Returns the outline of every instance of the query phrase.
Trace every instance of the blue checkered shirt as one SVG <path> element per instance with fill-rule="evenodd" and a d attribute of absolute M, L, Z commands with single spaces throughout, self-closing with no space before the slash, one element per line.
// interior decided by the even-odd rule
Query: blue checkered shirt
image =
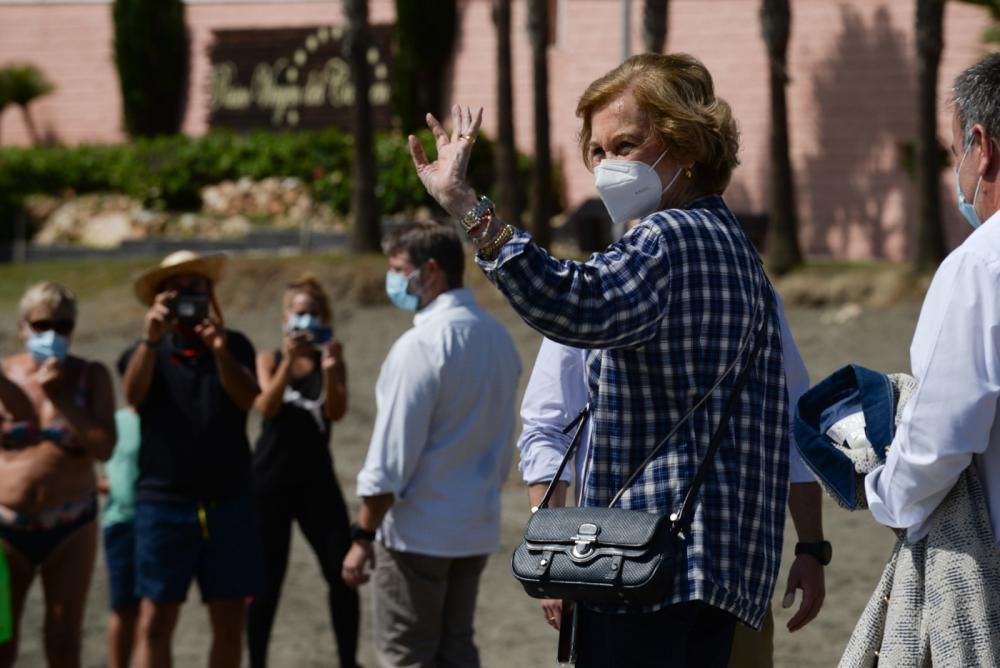
<path fill-rule="evenodd" d="M 750 323 L 768 285 L 758 255 L 720 196 L 699 198 L 687 208 L 653 213 L 611 247 L 584 263 L 557 260 L 533 243 L 529 235 L 519 230 L 492 261 L 476 260 L 527 323 L 559 343 L 591 350 L 587 359 L 594 428 L 582 505 L 606 506 L 632 471 L 715 382 L 740 351 L 740 343 L 766 323 L 765 342 L 699 496 L 688 540 L 680 556 L 672 598 L 646 610 L 697 599 L 729 612 L 754 628 L 759 628 L 770 602 L 779 569 L 788 485 L 788 411 L 779 322 L 775 309 L 757 311 L 757 323 Z M 734 381 L 753 344 L 746 346 L 741 360 L 707 402 L 692 416 L 622 497 L 618 507 L 668 514 L 678 509 L 719 422 Z"/>

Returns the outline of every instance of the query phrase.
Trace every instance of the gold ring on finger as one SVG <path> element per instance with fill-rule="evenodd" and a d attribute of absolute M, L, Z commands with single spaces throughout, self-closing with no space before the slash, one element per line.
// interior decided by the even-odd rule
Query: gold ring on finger
<path fill-rule="evenodd" d="M 466 134 L 462 133 L 464 134 L 459 134 L 458 139 L 466 141 L 470 143 L 470 144 L 475 142 L 475 137 L 470 134 Z"/>

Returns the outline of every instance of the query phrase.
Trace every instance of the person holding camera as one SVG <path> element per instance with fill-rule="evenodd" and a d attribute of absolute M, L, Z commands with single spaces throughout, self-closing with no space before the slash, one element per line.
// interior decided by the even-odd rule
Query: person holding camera
<path fill-rule="evenodd" d="M 208 608 L 213 636 L 209 665 L 214 668 L 240 666 L 246 598 L 256 594 L 261 577 L 260 553 L 251 492 L 250 449 L 246 433 L 246 418 L 259 392 L 255 376 L 255 350 L 242 333 L 225 328 L 213 288 L 221 278 L 226 258 L 220 254 L 202 256 L 190 251 L 177 251 L 137 278 L 133 287 L 139 300 L 148 307 L 142 339 L 131 349 L 123 383 L 125 399 L 137 410 L 142 425 L 135 513 L 136 595 L 141 598 L 136 653 L 136 664 L 142 668 L 170 665 L 172 634 L 191 580 L 196 579 Z"/>
<path fill-rule="evenodd" d="M 283 300 L 283 335 L 281 349 L 257 355 L 257 374 L 262 390 L 254 405 L 263 416 L 262 428 L 253 455 L 254 488 L 264 560 L 264 588 L 253 600 L 248 611 L 247 636 L 251 667 L 265 666 L 271 631 L 288 563 L 292 524 L 296 520 L 316 556 L 328 586 L 327 599 L 341 666 L 349 668 L 356 666 L 360 611 L 357 590 L 347 586 L 341 576 L 341 563 L 351 544 L 349 520 L 343 495 L 336 478 L 329 446 L 332 422 L 342 419 L 347 410 L 346 370 L 341 343 L 333 337 L 332 316 L 329 297 L 315 278 L 307 275 L 288 285 Z"/>
<path fill-rule="evenodd" d="M 13 638 L 0 645 L 0 667 L 16 664 L 21 616 L 29 589 L 37 575 L 41 578 L 45 599 L 44 648 L 48 666 L 72 666 L 80 663 L 82 625 L 98 541 L 95 461 L 107 461 L 115 444 L 114 394 L 109 372 L 103 364 L 82 358 L 70 352 L 77 316 L 76 298 L 65 286 L 47 281 L 30 286 L 21 299 L 18 329 L 26 350 L 0 360 L 0 539 L 8 567 Z"/>

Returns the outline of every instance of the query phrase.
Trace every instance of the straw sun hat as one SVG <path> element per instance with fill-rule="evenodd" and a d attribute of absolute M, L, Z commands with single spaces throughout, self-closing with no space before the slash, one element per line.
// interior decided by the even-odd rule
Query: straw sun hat
<path fill-rule="evenodd" d="M 144 272 L 137 277 L 134 282 L 134 293 L 143 304 L 151 306 L 161 285 L 169 278 L 182 275 L 195 275 L 204 277 L 214 284 L 221 279 L 227 258 L 226 254 L 220 253 L 201 255 L 193 251 L 185 250 L 179 250 L 169 255 L 161 261 L 158 267 Z"/>

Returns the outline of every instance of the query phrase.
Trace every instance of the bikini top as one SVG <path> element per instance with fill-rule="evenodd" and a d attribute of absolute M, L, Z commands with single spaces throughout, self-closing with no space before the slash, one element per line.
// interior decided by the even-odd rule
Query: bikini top
<path fill-rule="evenodd" d="M 66 445 L 72 433 L 69 426 L 61 415 L 57 415 L 48 425 L 41 427 L 29 421 L 21 421 L 0 423 L 0 432 L 3 436 L 3 448 L 8 449 L 20 449 L 46 441 L 50 441 L 60 446 Z M 79 379 L 74 394 L 74 401 L 82 408 L 87 408 L 87 391 L 86 372 L 87 366 L 85 362 L 79 373 Z"/>

